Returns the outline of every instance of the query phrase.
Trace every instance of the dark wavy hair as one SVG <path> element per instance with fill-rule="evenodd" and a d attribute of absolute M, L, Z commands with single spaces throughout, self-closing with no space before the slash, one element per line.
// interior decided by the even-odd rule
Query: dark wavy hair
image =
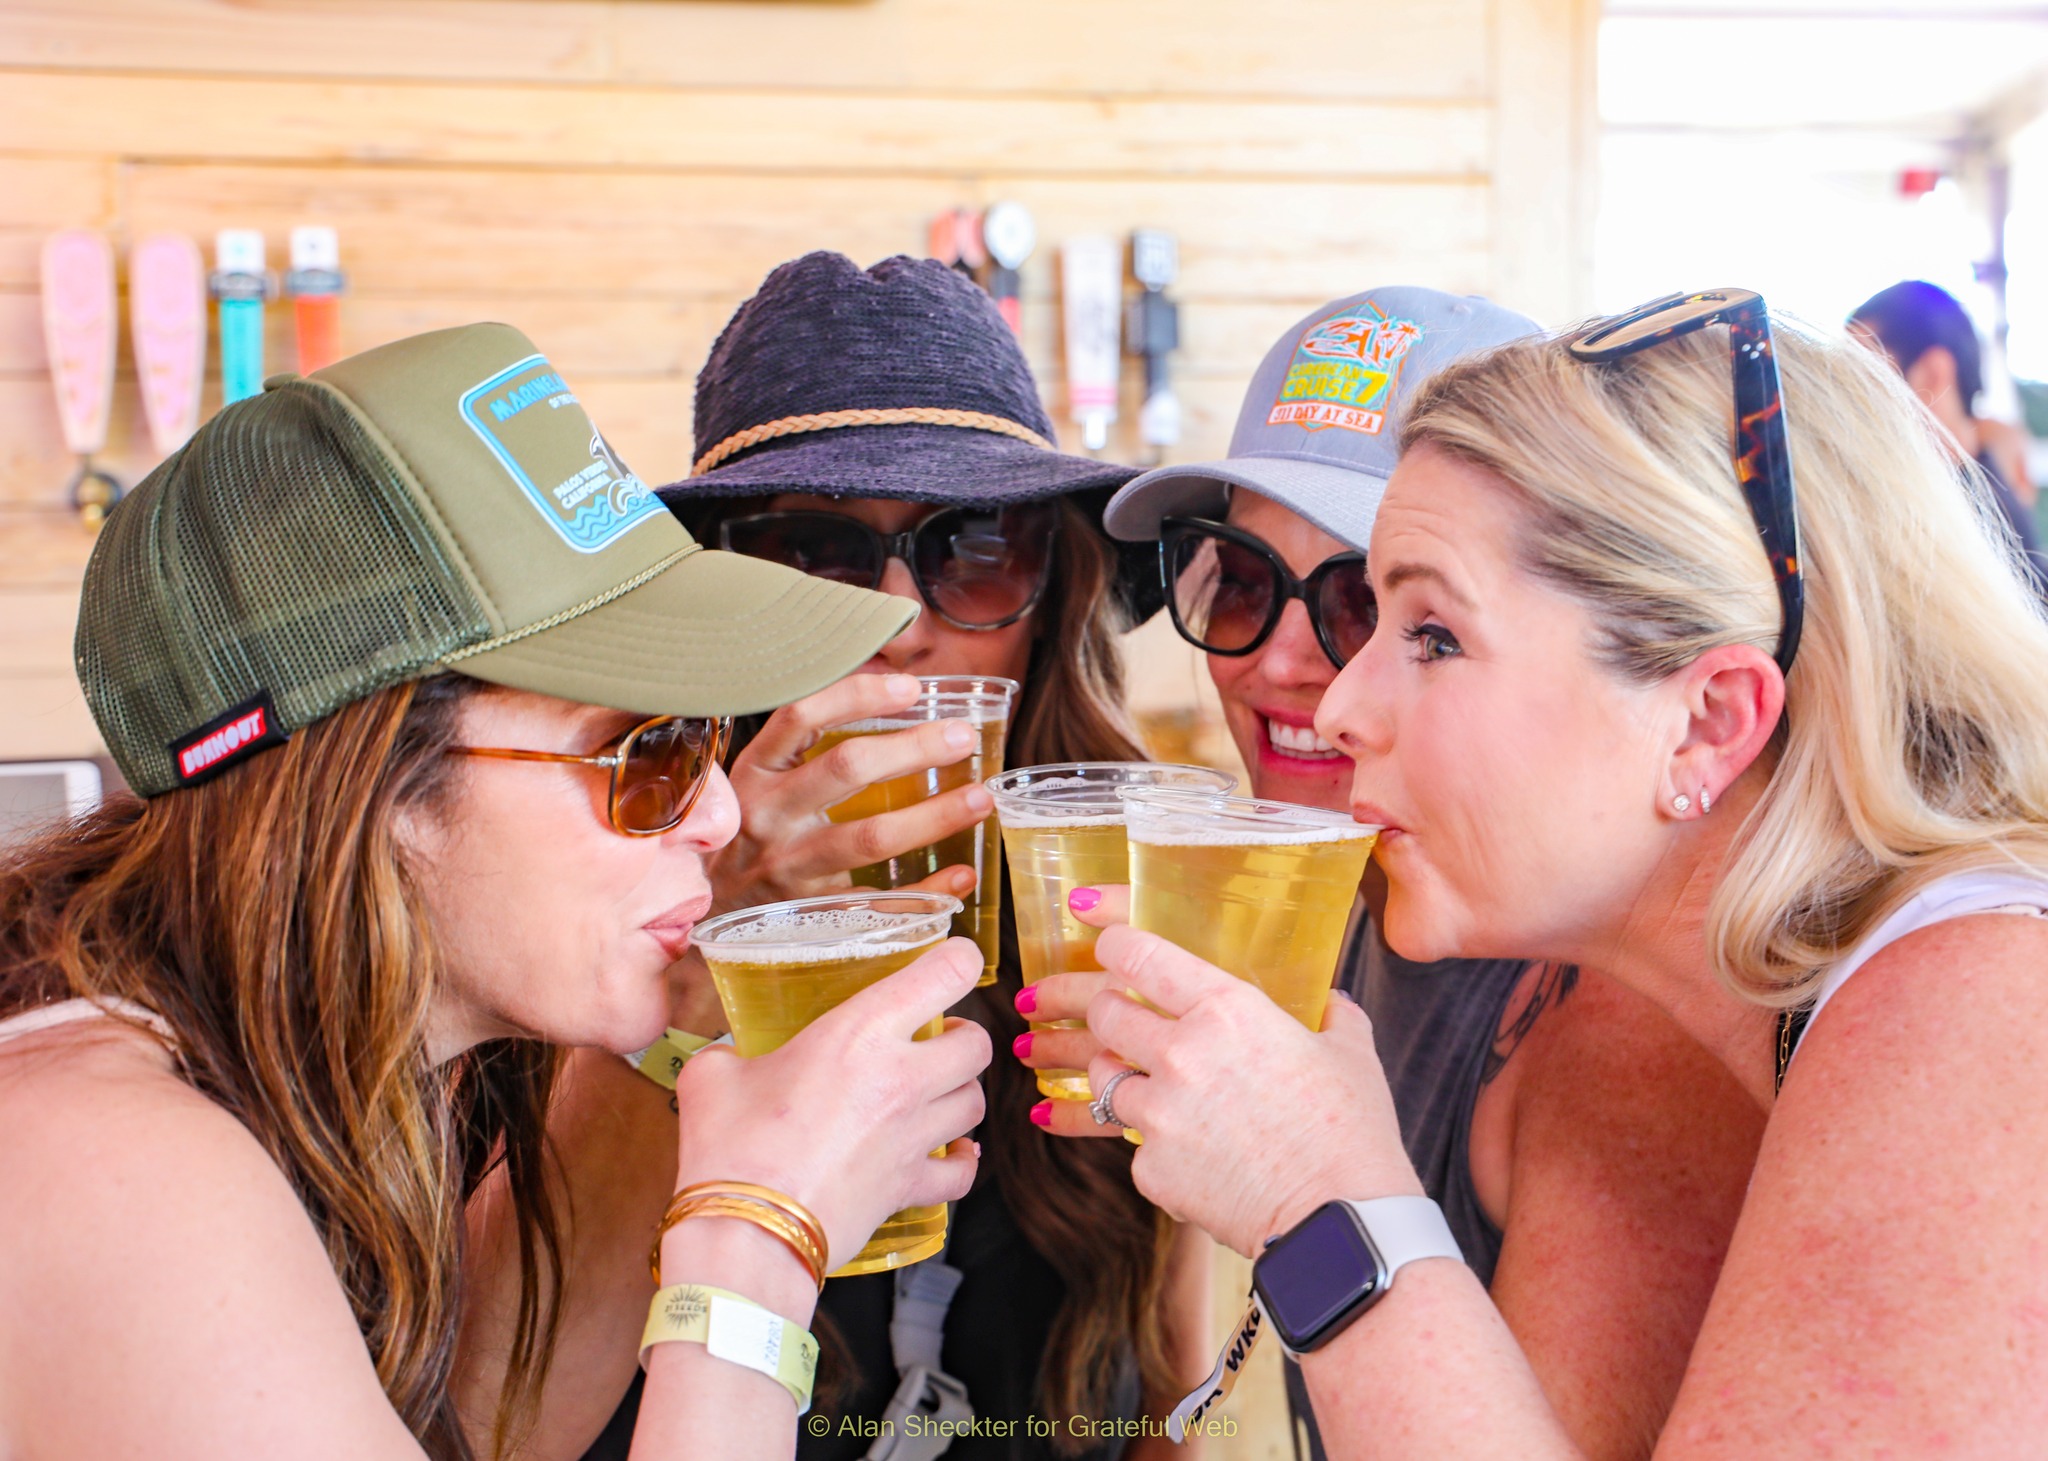
<path fill-rule="evenodd" d="M 1131 1184 L 1129 1143 L 1047 1139 L 1027 1118 L 1039 1097 L 1033 1072 L 1012 1059 L 997 1058 L 985 1072 L 984 1164 L 1027 1241 L 1060 1276 L 1066 1291 L 1040 1365 L 1039 1402 L 1043 1415 L 1110 1415 L 1133 1357 L 1146 1395 L 1169 1395 L 1192 1378 L 1175 1374 L 1160 1300 L 1173 1226 Z M 1147 758 L 1124 711 L 1124 677 L 1118 637 L 1130 625 L 1118 579 L 1119 553 L 1083 507 L 1063 497 L 1057 545 L 1005 754 L 1009 765 Z M 1013 1003 L 1022 983 L 1010 899 L 1005 898 L 999 982 L 971 995 L 972 1007 L 1000 1051 L 1029 1027 Z M 767 509 L 769 498 L 675 500 L 671 509 L 699 541 L 716 544 L 724 520 Z M 831 1372 L 846 1366 L 846 1351 L 820 1328 L 825 1352 L 823 1403 L 834 1400 Z M 1081 1454 L 1097 1443 L 1062 1431 L 1051 1443 L 1064 1454 Z M 739 726 L 740 746 L 761 723 L 756 718 Z"/>

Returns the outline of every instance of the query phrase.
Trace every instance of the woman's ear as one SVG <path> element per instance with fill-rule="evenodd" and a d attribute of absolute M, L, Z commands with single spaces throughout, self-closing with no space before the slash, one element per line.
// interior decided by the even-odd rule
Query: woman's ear
<path fill-rule="evenodd" d="M 1682 820 L 1710 812 L 1713 803 L 1764 753 L 1783 715 L 1784 681 L 1774 661 L 1752 645 L 1729 645 L 1704 653 L 1676 677 L 1687 718 L 1684 738 L 1672 754 L 1663 791 L 1666 812 Z"/>
<path fill-rule="evenodd" d="M 410 800 L 396 809 L 392 819 L 392 835 L 404 864 L 409 868 L 418 869 L 432 866 L 440 859 L 445 838 L 444 808 L 460 791 L 451 786 L 444 795 Z M 451 766 L 448 772 L 449 776 L 460 776 L 460 768 Z"/>

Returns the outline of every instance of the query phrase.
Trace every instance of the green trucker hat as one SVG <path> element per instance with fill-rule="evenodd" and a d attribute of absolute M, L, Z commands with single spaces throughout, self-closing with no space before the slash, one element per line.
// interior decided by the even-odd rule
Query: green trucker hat
<path fill-rule="evenodd" d="M 85 574 L 75 648 L 83 692 L 114 759 L 137 793 L 153 795 L 196 783 L 347 704 L 394 684 L 449 668 L 492 683 L 631 712 L 699 716 L 753 713 L 796 699 L 853 671 L 916 616 L 915 604 L 697 544 L 606 442 L 559 373 L 517 329 L 481 324 L 416 336 L 349 358 L 307 377 L 273 376 L 261 394 L 226 407 L 109 514 Z"/>

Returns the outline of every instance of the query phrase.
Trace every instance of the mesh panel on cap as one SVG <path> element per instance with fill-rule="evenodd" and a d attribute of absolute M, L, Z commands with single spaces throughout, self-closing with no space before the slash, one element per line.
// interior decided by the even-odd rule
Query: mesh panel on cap
<path fill-rule="evenodd" d="M 167 746 L 261 692 L 271 695 L 282 730 L 296 729 L 386 686 L 426 673 L 443 655 L 489 636 L 489 620 L 425 521 L 406 481 L 337 394 L 312 383 L 292 381 L 224 410 L 110 515 L 87 573 L 78 632 L 79 671 L 88 701 L 116 760 L 135 789 L 149 795 L 178 785 Z"/>

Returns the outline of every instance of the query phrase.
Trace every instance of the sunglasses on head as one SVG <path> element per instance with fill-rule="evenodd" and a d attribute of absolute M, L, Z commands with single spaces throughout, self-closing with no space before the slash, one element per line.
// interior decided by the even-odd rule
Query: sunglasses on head
<path fill-rule="evenodd" d="M 458 746 L 448 748 L 448 754 L 531 762 L 580 764 L 609 769 L 608 820 L 616 832 L 631 837 L 659 836 L 682 824 L 701 795 L 731 738 L 732 719 L 662 716 L 649 719 L 629 729 L 609 754 L 582 755 L 503 748 Z"/>
<path fill-rule="evenodd" d="M 869 589 L 880 588 L 889 559 L 903 561 L 925 601 L 947 623 L 962 630 L 993 630 L 1014 623 L 1036 606 L 1048 581 L 1059 514 L 1052 501 L 1000 507 L 949 507 L 930 514 L 908 531 L 887 535 L 850 516 L 820 511 L 769 511 L 728 520 L 719 528 L 722 548 L 774 562 L 817 576 Z"/>
<path fill-rule="evenodd" d="M 1365 575 L 1365 555 L 1355 550 L 1333 555 L 1303 578 L 1295 576 L 1274 548 L 1250 533 L 1209 519 L 1168 517 L 1161 525 L 1161 567 L 1172 621 L 1183 638 L 1212 655 L 1241 656 L 1253 653 L 1270 638 L 1290 600 L 1301 599 L 1321 649 L 1339 670 L 1369 641 L 1378 620 L 1377 601 Z"/>
<path fill-rule="evenodd" d="M 1715 324 L 1726 324 L 1730 332 L 1736 429 L 1735 471 L 1770 563 L 1781 608 L 1782 630 L 1775 659 L 1782 673 L 1788 671 L 1796 655 L 1803 625 L 1804 593 L 1796 496 L 1777 367 L 1766 306 L 1759 295 L 1746 290 L 1724 289 L 1668 296 L 1591 325 L 1568 344 L 1573 358 L 1588 362 L 1612 361 Z"/>

